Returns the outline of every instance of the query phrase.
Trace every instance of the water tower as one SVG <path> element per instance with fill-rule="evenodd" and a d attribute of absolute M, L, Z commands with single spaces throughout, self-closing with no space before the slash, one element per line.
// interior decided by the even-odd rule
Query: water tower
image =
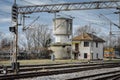
<path fill-rule="evenodd" d="M 51 45 L 51 48 L 54 52 L 55 58 L 58 59 L 70 58 L 71 53 L 70 49 L 71 45 L 70 37 L 72 34 L 72 19 L 68 18 L 57 18 L 53 19 L 54 26 L 53 31 L 54 37 L 55 35 L 55 43 Z"/>

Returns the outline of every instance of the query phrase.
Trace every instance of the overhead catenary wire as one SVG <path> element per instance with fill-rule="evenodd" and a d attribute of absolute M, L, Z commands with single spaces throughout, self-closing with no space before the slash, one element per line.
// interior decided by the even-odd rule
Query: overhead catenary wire
<path fill-rule="evenodd" d="M 6 4 L 14 4 L 8 0 L 0 0 L 1 1 L 5 3 Z"/>
<path fill-rule="evenodd" d="M 25 0 L 20 0 L 22 1 L 29 4 L 33 5 L 37 5 L 33 3 Z"/>
<path fill-rule="evenodd" d="M 102 14 L 100 14 L 100 18 L 102 16 L 104 18 L 115 26 L 117 26 L 120 30 L 120 26 L 113 22 L 105 16 Z"/>
<path fill-rule="evenodd" d="M 6 16 L 6 14 L 0 13 L 0 16 Z"/>
<path fill-rule="evenodd" d="M 39 16 L 34 20 L 27 26 L 23 27 L 23 30 L 26 30 L 30 28 L 34 22 L 38 20 L 40 16 Z"/>
<path fill-rule="evenodd" d="M 3 12 L 1 13 L 0 14 L 4 13 L 5 14 L 12 14 L 9 12 L 7 12 L 0 9 L 0 12 Z"/>

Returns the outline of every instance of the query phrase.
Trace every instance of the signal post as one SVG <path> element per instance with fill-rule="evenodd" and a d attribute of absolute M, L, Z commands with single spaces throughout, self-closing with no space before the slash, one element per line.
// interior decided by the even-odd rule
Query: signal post
<path fill-rule="evenodd" d="M 9 30 L 14 34 L 14 38 L 13 42 L 14 40 L 13 45 L 13 49 L 12 53 L 13 51 L 12 56 L 12 61 L 11 66 L 12 64 L 12 70 L 16 73 L 18 73 L 19 69 L 19 62 L 17 62 L 18 48 L 18 8 L 16 2 L 16 0 L 15 1 L 15 2 L 12 7 L 12 27 L 9 27 Z"/>

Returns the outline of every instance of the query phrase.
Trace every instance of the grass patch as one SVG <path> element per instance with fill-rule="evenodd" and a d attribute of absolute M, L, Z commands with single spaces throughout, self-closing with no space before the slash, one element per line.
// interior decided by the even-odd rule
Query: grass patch
<path fill-rule="evenodd" d="M 3 61 L 0 61 L 0 66 L 3 65 L 10 65 L 11 63 L 11 61 L 7 60 Z"/>
<path fill-rule="evenodd" d="M 20 65 L 33 65 L 46 64 L 54 64 L 58 63 L 56 64 L 61 63 L 70 63 L 77 62 L 75 63 L 80 62 L 86 62 L 89 60 L 73 60 L 69 59 L 65 60 L 58 60 L 52 61 L 49 59 L 38 59 L 36 60 L 18 60 L 19 63 L 20 61 Z M 10 60 L 6 61 L 8 60 L 4 61 L 0 61 L 0 66 L 3 65 L 11 65 L 11 61 Z M 114 59 L 110 60 L 108 59 L 104 59 L 104 62 L 120 62 L 120 59 Z"/>
<path fill-rule="evenodd" d="M 65 60 L 57 60 L 53 61 L 49 59 L 39 59 L 37 60 L 18 60 L 19 63 L 20 61 L 20 65 L 33 65 L 46 64 L 54 64 L 58 63 L 56 64 L 63 63 L 67 63 L 80 62 L 87 62 L 87 60 L 73 60 L 69 59 Z M 11 61 L 0 61 L 0 65 L 11 65 Z"/>

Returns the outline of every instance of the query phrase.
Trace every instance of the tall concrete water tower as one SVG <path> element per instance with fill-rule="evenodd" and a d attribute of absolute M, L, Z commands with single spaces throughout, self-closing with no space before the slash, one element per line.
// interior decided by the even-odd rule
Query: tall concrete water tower
<path fill-rule="evenodd" d="M 70 49 L 71 46 L 70 37 L 72 34 L 72 19 L 68 18 L 56 18 L 54 19 L 53 20 L 54 26 L 53 33 L 55 37 L 55 43 L 51 45 L 51 49 L 54 51 L 53 55 L 54 54 L 56 59 L 70 58 L 71 53 L 70 55 L 71 52 Z"/>

